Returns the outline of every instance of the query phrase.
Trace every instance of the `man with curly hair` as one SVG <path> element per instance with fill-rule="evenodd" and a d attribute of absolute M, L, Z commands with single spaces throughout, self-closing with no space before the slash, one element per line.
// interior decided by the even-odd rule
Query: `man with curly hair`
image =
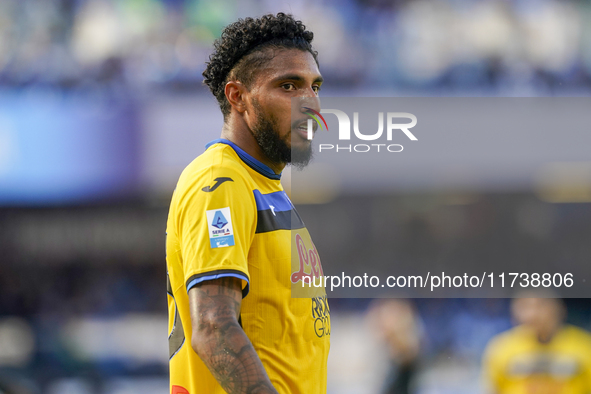
<path fill-rule="evenodd" d="M 317 53 L 312 48 L 313 33 L 290 15 L 280 13 L 255 19 L 249 18 L 235 22 L 224 29 L 204 73 L 205 82 L 219 103 L 224 119 L 221 138 L 208 144 L 206 151 L 183 171 L 172 198 L 167 227 L 170 382 L 171 394 L 252 393 L 312 394 L 326 392 L 326 363 L 329 349 L 330 315 L 324 288 L 306 298 L 291 298 L 291 285 L 307 277 L 323 275 L 320 260 L 308 232 L 280 183 L 281 172 L 288 162 L 301 168 L 310 161 L 311 145 L 307 137 L 307 117 L 304 107 L 320 110 L 317 97 L 322 81 L 317 62 Z M 302 105 L 292 111 L 292 98 Z"/>

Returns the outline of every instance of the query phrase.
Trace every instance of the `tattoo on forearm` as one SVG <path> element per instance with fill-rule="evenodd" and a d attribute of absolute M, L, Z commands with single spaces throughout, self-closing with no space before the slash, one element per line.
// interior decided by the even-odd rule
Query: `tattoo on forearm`
<path fill-rule="evenodd" d="M 241 298 L 241 290 L 240 281 L 235 278 L 221 278 L 214 281 L 207 282 L 196 288 L 196 306 L 191 308 L 191 314 L 195 313 L 199 324 L 198 329 L 199 355 L 206 365 L 225 391 L 230 394 L 259 394 L 276 393 L 252 344 L 238 323 Z"/>

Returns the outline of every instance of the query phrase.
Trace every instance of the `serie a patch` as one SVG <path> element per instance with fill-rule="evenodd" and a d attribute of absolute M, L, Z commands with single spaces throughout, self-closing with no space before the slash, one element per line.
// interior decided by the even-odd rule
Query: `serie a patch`
<path fill-rule="evenodd" d="M 218 209 L 205 211 L 207 219 L 211 248 L 215 248 L 233 246 L 234 244 L 234 239 L 231 216 L 230 209 L 229 207 Z"/>

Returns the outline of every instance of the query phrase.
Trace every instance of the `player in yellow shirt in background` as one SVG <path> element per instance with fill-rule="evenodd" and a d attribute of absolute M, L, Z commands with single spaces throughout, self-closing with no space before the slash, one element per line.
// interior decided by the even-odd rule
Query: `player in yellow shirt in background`
<path fill-rule="evenodd" d="M 534 294 L 512 300 L 512 313 L 515 320 L 519 325 L 512 329 L 493 338 L 487 346 L 483 362 L 485 380 L 488 386 L 488 393 L 497 394 L 591 394 L 591 335 L 584 330 L 564 323 L 566 311 L 563 301 L 553 298 L 536 298 Z"/>
<path fill-rule="evenodd" d="M 218 101 L 224 118 L 221 138 L 209 144 L 206 151 L 183 170 L 173 195 L 168 219 L 166 245 L 168 281 L 170 381 L 170 394 L 278 394 L 326 394 L 326 365 L 329 347 L 330 317 L 324 288 L 306 298 L 291 298 L 291 286 L 308 276 L 322 276 L 322 270 L 318 254 L 308 232 L 280 183 L 281 172 L 287 163 L 302 167 L 311 159 L 311 142 L 307 137 L 307 109 L 320 110 L 317 97 L 322 81 L 317 62 L 317 54 L 311 47 L 313 34 L 291 16 L 280 14 L 241 20 L 225 28 L 204 73 L 206 83 Z M 292 111 L 292 98 L 299 98 L 303 106 Z"/>

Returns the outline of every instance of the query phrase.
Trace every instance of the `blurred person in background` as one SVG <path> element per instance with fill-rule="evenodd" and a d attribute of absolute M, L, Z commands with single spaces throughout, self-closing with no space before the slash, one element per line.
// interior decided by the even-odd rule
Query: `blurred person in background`
<path fill-rule="evenodd" d="M 496 394 L 591 394 L 591 336 L 587 331 L 564 323 L 566 315 L 566 309 L 562 300 L 554 298 L 540 298 L 544 294 L 536 293 L 526 293 L 512 301 L 512 314 L 517 326 L 510 330 L 496 336 L 489 343 L 485 352 L 483 367 L 488 393 Z"/>
<path fill-rule="evenodd" d="M 4 373 L 0 373 L 0 394 L 40 394 L 41 392 L 35 384 L 28 380 L 13 376 L 9 376 Z"/>
<path fill-rule="evenodd" d="M 367 318 L 381 339 L 385 342 L 391 363 L 382 393 L 387 394 L 410 394 L 413 380 L 418 368 L 418 363 L 421 347 L 421 330 L 417 313 L 410 301 L 402 299 L 379 299 L 370 305 Z"/>
<path fill-rule="evenodd" d="M 326 393 L 326 367 L 329 345 L 329 311 L 324 290 L 318 296 L 307 298 L 291 298 L 291 281 L 297 283 L 303 276 L 322 275 L 319 258 L 308 232 L 280 183 L 281 171 L 289 163 L 303 168 L 311 158 L 311 142 L 307 138 L 307 116 L 302 109 L 292 114 L 292 98 L 297 98 L 316 111 L 320 110 L 317 98 L 322 80 L 318 67 L 317 56 L 311 45 L 313 34 L 290 15 L 279 14 L 241 20 L 225 27 L 204 73 L 205 82 L 217 99 L 224 117 L 221 138 L 208 144 L 206 152 L 193 161 L 182 173 L 172 198 L 167 228 L 167 255 L 169 314 L 170 385 L 172 394 L 249 393 L 278 393 L 303 394 Z M 294 271 L 291 261 L 301 259 L 303 252 L 309 272 Z M 292 239 L 297 243 L 297 249 L 292 256 Z"/>

